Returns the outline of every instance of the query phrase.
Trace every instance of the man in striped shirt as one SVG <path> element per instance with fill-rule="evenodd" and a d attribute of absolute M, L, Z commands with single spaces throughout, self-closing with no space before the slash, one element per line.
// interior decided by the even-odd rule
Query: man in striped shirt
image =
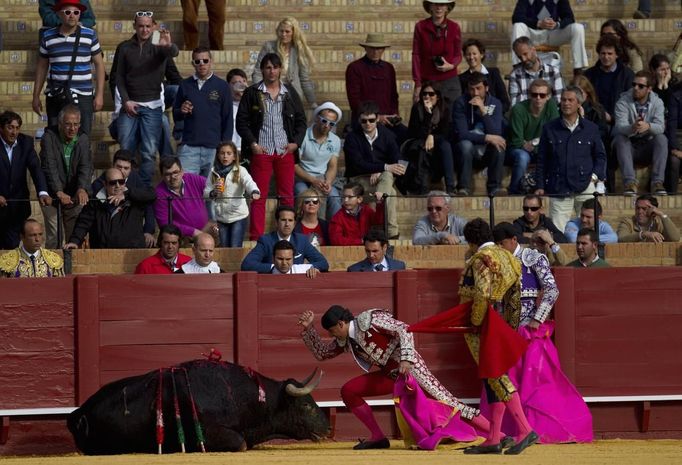
<path fill-rule="evenodd" d="M 564 84 L 562 77 L 559 69 L 553 66 L 553 64 L 543 62 L 538 55 L 535 47 L 528 37 L 523 36 L 514 40 L 512 47 L 515 54 L 518 58 L 520 62 L 513 66 L 509 79 L 509 94 L 512 106 L 517 104 L 530 98 L 529 92 L 532 82 L 538 79 L 542 79 L 550 85 L 550 89 L 552 96 L 559 105 Z"/>
<path fill-rule="evenodd" d="M 46 98 L 46 109 L 49 127 L 56 127 L 58 114 L 66 103 L 54 96 L 62 89 L 71 94 L 73 102 L 81 111 L 81 131 L 89 135 L 92 124 L 93 112 L 102 110 L 105 72 L 101 50 L 96 31 L 79 25 L 80 16 L 87 8 L 77 0 L 59 0 L 53 8 L 63 23 L 59 26 L 46 30 L 40 39 L 39 54 L 36 67 L 36 75 L 34 84 L 32 108 L 41 117 L 43 109 L 40 96 L 47 79 Z M 92 63 L 95 65 L 95 88 L 93 89 Z M 75 61 L 72 68 L 71 64 L 75 49 Z M 79 28 L 80 32 L 77 47 L 76 42 Z"/>
<path fill-rule="evenodd" d="M 280 82 L 282 63 L 280 56 L 275 53 L 269 53 L 264 56 L 260 64 L 263 80 L 246 89 L 240 103 L 236 119 L 236 128 L 242 139 L 242 154 L 245 159 L 250 159 L 250 172 L 262 195 L 260 199 L 251 202 L 250 240 L 257 240 L 264 233 L 265 221 L 265 204 L 273 171 L 277 182 L 277 194 L 283 205 L 293 205 L 294 178 L 295 164 L 298 158 L 298 149 L 302 143 L 307 129 L 305 112 L 300 98 L 293 87 Z"/>

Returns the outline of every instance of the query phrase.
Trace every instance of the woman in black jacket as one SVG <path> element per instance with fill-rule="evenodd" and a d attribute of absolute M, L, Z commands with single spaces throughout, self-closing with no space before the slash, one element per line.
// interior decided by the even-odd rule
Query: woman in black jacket
<path fill-rule="evenodd" d="M 439 178 L 441 169 L 445 180 L 447 193 L 455 193 L 454 162 L 450 141 L 451 130 L 450 117 L 450 111 L 442 97 L 441 92 L 434 83 L 428 81 L 423 83 L 418 102 L 414 104 L 411 111 L 408 129 L 409 137 L 416 140 L 418 144 L 428 155 L 430 179 Z M 428 186 L 421 185 L 423 190 L 427 190 Z M 434 168 L 438 167 L 438 175 Z"/>

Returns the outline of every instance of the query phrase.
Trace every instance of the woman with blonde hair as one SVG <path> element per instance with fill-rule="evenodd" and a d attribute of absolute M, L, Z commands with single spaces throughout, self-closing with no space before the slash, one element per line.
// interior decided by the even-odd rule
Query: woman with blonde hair
<path fill-rule="evenodd" d="M 252 82 L 257 83 L 263 79 L 260 67 L 261 60 L 267 53 L 277 53 L 282 61 L 282 81 L 286 84 L 293 86 L 299 96 L 303 95 L 311 108 L 317 107 L 314 84 L 310 77 L 314 61 L 312 51 L 309 47 L 297 20 L 292 17 L 286 17 L 279 22 L 276 29 L 277 40 L 268 41 L 263 45 L 258 56 L 252 77 Z"/>
<path fill-rule="evenodd" d="M 328 222 L 318 217 L 321 203 L 321 197 L 319 192 L 313 188 L 309 188 L 301 193 L 296 200 L 296 210 L 297 222 L 294 231 L 308 236 L 311 243 L 316 247 L 322 246 L 330 244 L 328 233 Z"/>

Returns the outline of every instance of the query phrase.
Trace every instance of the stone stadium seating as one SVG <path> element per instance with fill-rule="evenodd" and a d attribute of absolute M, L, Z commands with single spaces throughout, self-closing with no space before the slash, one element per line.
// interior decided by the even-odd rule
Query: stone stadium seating
<path fill-rule="evenodd" d="M 262 42 L 274 38 L 274 26 L 284 16 L 294 16 L 298 19 L 317 60 L 312 75 L 317 86 L 318 102 L 333 100 L 349 115 L 345 93 L 344 72 L 348 63 L 362 56 L 363 50 L 357 45 L 370 32 L 383 32 L 391 46 L 383 58 L 393 63 L 397 70 L 401 112 L 405 118 L 409 113 L 412 92 L 411 67 L 411 43 L 414 23 L 425 16 L 420 0 L 228 0 L 224 51 L 214 51 L 214 71 L 223 77 L 231 67 L 243 67 L 250 74 Z M 0 55 L 0 106 L 19 112 L 24 121 L 22 131 L 33 135 L 46 123 L 30 110 L 40 22 L 37 0 L 5 0 L 0 4 L 2 40 Z M 577 20 L 585 25 L 588 53 L 591 63 L 597 59 L 594 49 L 601 23 L 612 16 L 623 19 L 633 38 L 648 57 L 657 52 L 668 51 L 682 28 L 682 19 L 679 0 L 660 0 L 655 6 L 654 19 L 640 20 L 629 19 L 637 4 L 633 0 L 575 0 L 572 4 Z M 136 9 L 154 10 L 154 17 L 172 32 L 173 40 L 183 48 L 180 0 L 91 0 L 97 19 L 97 29 L 103 49 L 106 66 L 110 66 L 116 45 L 133 34 L 132 17 Z M 510 0 L 459 0 L 450 18 L 460 23 L 464 37 L 478 37 L 488 45 L 486 64 L 499 67 L 504 74 L 511 69 L 510 45 L 511 13 L 514 2 Z M 105 168 L 117 146 L 107 133 L 113 105 L 107 88 L 105 98 L 105 110 L 96 114 L 92 138 L 96 169 Z M 424 199 L 400 198 L 398 202 L 401 239 L 410 239 L 413 223 L 424 213 Z M 488 197 L 454 199 L 453 210 L 466 217 L 488 217 Z M 615 226 L 619 217 L 632 214 L 633 199 L 616 196 L 605 199 L 605 219 Z M 521 198 L 495 199 L 496 220 L 509 220 L 521 215 Z M 661 199 L 663 209 L 682 226 L 682 198 L 671 197 Z M 176 63 L 184 77 L 192 74 L 190 51 L 181 51 Z M 572 69 L 569 47 L 562 46 L 564 77 L 571 77 Z M 203 5 L 200 9 L 200 41 L 207 42 L 207 17 Z M 485 194 L 485 179 L 479 173 L 475 178 L 475 193 Z M 34 206 L 34 212 L 40 217 L 40 209 Z"/>

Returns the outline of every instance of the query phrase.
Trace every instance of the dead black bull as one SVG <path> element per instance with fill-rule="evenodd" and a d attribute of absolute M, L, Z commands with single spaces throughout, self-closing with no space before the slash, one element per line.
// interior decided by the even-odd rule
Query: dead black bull
<path fill-rule="evenodd" d="M 329 422 L 310 394 L 320 381 L 322 373 L 315 377 L 317 369 L 303 383 L 295 380 L 276 381 L 244 367 L 226 362 L 207 360 L 197 360 L 112 382 L 104 386 L 67 418 L 67 424 L 79 449 L 87 455 L 109 454 L 193 451 L 243 451 L 268 440 L 278 438 L 318 441 L 329 434 Z"/>

